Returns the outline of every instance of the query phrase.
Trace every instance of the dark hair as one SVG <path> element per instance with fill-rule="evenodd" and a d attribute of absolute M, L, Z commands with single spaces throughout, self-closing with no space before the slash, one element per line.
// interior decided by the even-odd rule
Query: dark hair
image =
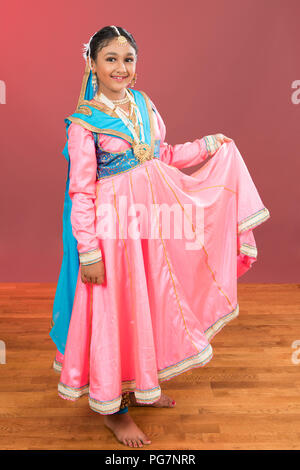
<path fill-rule="evenodd" d="M 116 30 L 110 26 L 105 26 L 96 33 L 94 35 L 90 43 L 90 56 L 95 62 L 97 57 L 98 53 L 102 48 L 107 46 L 111 40 L 118 36 Z M 122 27 L 117 26 L 119 33 L 127 38 L 133 48 L 134 48 L 137 56 L 138 53 L 138 48 L 136 43 L 132 35 Z"/>

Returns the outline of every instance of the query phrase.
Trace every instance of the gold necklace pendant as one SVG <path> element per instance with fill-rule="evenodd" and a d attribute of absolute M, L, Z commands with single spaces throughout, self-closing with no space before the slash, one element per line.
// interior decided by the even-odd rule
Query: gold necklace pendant
<path fill-rule="evenodd" d="M 151 152 L 151 148 L 148 144 L 143 142 L 136 143 L 138 144 L 133 145 L 133 150 L 135 157 L 139 159 L 141 163 L 145 162 L 145 161 L 153 159 L 152 158 Z"/>

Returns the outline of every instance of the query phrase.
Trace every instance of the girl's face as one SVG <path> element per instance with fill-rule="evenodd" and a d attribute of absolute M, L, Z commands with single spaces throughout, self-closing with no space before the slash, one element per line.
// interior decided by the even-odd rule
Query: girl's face
<path fill-rule="evenodd" d="M 118 44 L 116 37 L 105 47 L 102 48 L 98 53 L 96 61 L 91 60 L 93 73 L 96 73 L 99 81 L 99 89 L 104 92 L 108 90 L 111 92 L 118 93 L 128 86 L 134 77 L 137 57 L 136 56 L 135 50 L 128 41 L 126 45 Z"/>

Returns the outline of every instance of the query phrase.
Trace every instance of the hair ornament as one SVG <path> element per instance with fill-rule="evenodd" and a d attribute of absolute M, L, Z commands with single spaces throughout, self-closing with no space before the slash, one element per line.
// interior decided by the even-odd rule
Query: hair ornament
<path fill-rule="evenodd" d="M 126 45 L 127 43 L 128 42 L 126 37 L 122 35 L 121 35 L 116 26 L 112 25 L 110 26 L 113 28 L 114 28 L 118 35 L 117 42 L 121 45 Z"/>
<path fill-rule="evenodd" d="M 89 62 L 90 69 L 92 69 L 91 62 L 90 45 L 91 41 L 97 32 L 95 32 L 90 38 L 88 42 L 83 44 L 83 56 L 86 61 L 88 60 Z"/>

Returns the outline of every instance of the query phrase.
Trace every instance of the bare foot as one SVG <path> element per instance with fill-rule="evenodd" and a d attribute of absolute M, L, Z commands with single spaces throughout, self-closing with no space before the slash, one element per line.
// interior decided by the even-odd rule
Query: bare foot
<path fill-rule="evenodd" d="M 142 406 L 161 407 L 174 407 L 176 403 L 173 399 L 169 397 L 162 392 L 161 395 L 160 399 L 154 403 L 150 404 L 137 403 L 136 398 L 134 392 L 129 392 L 130 406 Z"/>
<path fill-rule="evenodd" d="M 126 413 L 120 414 L 104 415 L 104 425 L 110 429 L 114 434 L 119 441 L 124 444 L 131 447 L 143 447 L 143 444 L 151 444 L 151 442 L 148 438 L 135 423 L 129 414 L 129 412 L 124 412 Z"/>

